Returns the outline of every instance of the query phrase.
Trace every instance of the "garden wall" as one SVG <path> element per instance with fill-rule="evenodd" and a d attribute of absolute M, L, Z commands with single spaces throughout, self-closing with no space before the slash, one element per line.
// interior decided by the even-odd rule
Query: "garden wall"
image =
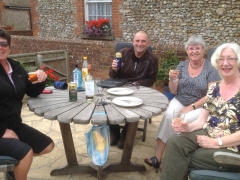
<path fill-rule="evenodd" d="M 12 41 L 11 54 L 29 53 L 46 51 L 63 50 L 67 51 L 69 55 L 69 62 L 70 71 L 73 71 L 75 63 L 80 63 L 80 68 L 82 63 L 82 57 L 86 55 L 88 56 L 88 61 L 93 67 L 93 72 L 98 75 L 104 78 L 108 78 L 108 71 L 114 58 L 115 52 L 114 50 L 116 42 L 114 41 L 106 41 L 84 40 L 78 40 L 80 39 L 73 40 L 53 38 L 34 37 L 18 36 L 12 36 Z M 164 45 L 156 43 L 152 43 L 153 51 L 161 61 L 161 56 L 164 51 L 169 48 L 174 49 L 177 54 L 183 59 L 187 58 L 186 57 L 186 53 L 183 46 L 177 45 Z"/>

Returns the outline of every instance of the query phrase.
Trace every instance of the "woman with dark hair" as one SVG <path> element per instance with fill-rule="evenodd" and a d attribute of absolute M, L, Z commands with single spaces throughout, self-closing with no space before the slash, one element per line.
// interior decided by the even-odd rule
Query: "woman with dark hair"
<path fill-rule="evenodd" d="M 38 83 L 32 84 L 28 77 L 28 73 L 21 67 L 20 63 L 7 57 L 10 53 L 11 37 L 9 33 L 2 29 L 0 29 L 0 99 L 0 155 L 13 157 L 19 161 L 19 165 L 15 166 L 14 173 L 10 171 L 9 175 L 13 178 L 14 174 L 17 180 L 27 180 L 27 175 L 29 170 L 34 156 L 38 156 L 47 153 L 51 152 L 54 147 L 54 144 L 51 138 L 31 127 L 27 125 L 22 123 L 21 114 L 22 104 L 22 100 L 25 94 L 29 96 L 36 97 L 44 90 L 45 86 L 45 81 L 47 76 L 44 71 L 40 70 L 36 71 L 38 79 Z"/>
<path fill-rule="evenodd" d="M 219 169 L 224 172 L 240 172 L 239 166 L 231 165 L 225 165 L 223 166 L 214 161 L 213 155 L 216 151 L 229 152 L 239 154 L 240 150 L 240 45 L 233 43 L 226 43 L 217 48 L 211 58 L 211 64 L 215 67 L 222 78 L 222 80 L 211 85 L 208 90 L 206 103 L 205 101 L 199 117 L 191 123 L 184 121 L 180 127 L 173 123 L 172 124 L 173 130 L 182 132 L 181 136 L 172 135 L 168 140 L 160 179 L 163 180 L 183 179 L 188 173 L 188 171 L 196 169 L 220 171 Z"/>
<path fill-rule="evenodd" d="M 173 117 L 173 109 L 179 109 L 185 113 L 185 121 L 190 122 L 196 120 L 200 113 L 203 104 L 205 100 L 208 87 L 212 82 L 220 80 L 220 78 L 216 70 L 211 65 L 209 61 L 205 60 L 204 55 L 206 48 L 206 43 L 200 35 L 192 35 L 189 39 L 185 44 L 185 49 L 188 55 L 189 60 L 183 61 L 178 64 L 177 69 L 181 72 L 177 75 L 170 69 L 169 76 L 169 86 L 170 90 L 175 96 L 171 101 L 164 115 L 159 127 L 157 136 L 156 141 L 156 152 L 154 157 L 148 158 L 144 160 L 147 164 L 155 168 L 159 168 L 164 150 L 165 150 L 166 143 L 169 138 L 174 132 L 172 129 L 171 124 Z"/>

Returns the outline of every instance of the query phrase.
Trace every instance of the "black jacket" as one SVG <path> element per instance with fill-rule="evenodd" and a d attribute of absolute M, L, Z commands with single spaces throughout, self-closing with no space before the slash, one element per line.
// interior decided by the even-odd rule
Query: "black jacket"
<path fill-rule="evenodd" d="M 6 128 L 14 130 L 18 128 L 19 124 L 22 122 L 21 115 L 22 104 L 22 100 L 25 94 L 25 93 L 29 96 L 36 97 L 40 94 L 45 87 L 45 82 L 41 83 L 33 84 L 28 80 L 28 75 L 24 68 L 21 67 L 20 63 L 9 58 L 8 57 L 8 61 L 11 65 L 13 71 L 12 74 L 12 79 L 14 83 L 14 86 L 12 83 L 2 65 L 0 65 L 0 137 L 2 137 L 6 130 Z"/>
<path fill-rule="evenodd" d="M 116 73 L 111 67 L 109 71 L 109 76 L 112 78 L 126 79 L 130 82 L 137 82 L 142 86 L 150 87 L 154 84 L 158 71 L 158 58 L 152 53 L 148 51 L 145 52 L 143 56 L 138 60 L 140 61 L 134 61 L 133 57 L 134 55 L 134 49 L 132 48 L 125 48 L 120 51 L 122 54 L 122 62 L 124 63 L 121 68 Z"/>

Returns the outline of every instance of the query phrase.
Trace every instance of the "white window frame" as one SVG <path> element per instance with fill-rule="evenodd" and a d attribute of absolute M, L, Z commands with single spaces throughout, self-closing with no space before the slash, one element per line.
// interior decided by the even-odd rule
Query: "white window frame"
<path fill-rule="evenodd" d="M 85 0 L 85 4 L 84 2 L 85 6 L 85 21 L 89 21 L 89 15 L 88 4 L 91 3 L 111 3 L 112 5 L 112 0 L 90 0 L 92 1 L 88 0 Z M 100 17 L 104 16 L 104 18 L 112 19 L 112 14 L 110 15 L 102 15 L 98 14 L 95 16 L 97 16 L 96 20 L 99 16 Z"/>

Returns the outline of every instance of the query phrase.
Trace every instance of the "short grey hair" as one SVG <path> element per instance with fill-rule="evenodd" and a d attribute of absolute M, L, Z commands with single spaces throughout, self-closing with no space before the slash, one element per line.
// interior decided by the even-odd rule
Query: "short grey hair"
<path fill-rule="evenodd" d="M 211 58 L 211 62 L 212 66 L 216 68 L 216 70 L 218 66 L 217 64 L 217 60 L 220 56 L 223 49 L 227 48 L 231 48 L 235 53 L 237 57 L 235 58 L 237 58 L 236 62 L 237 60 L 238 69 L 240 69 L 240 46 L 238 44 L 234 43 L 227 43 L 220 45 L 214 52 Z"/>
<path fill-rule="evenodd" d="M 186 52 L 188 48 L 190 46 L 198 45 L 201 45 L 204 50 L 206 50 L 206 43 L 202 37 L 201 35 L 192 35 L 185 44 L 185 48 Z"/>

